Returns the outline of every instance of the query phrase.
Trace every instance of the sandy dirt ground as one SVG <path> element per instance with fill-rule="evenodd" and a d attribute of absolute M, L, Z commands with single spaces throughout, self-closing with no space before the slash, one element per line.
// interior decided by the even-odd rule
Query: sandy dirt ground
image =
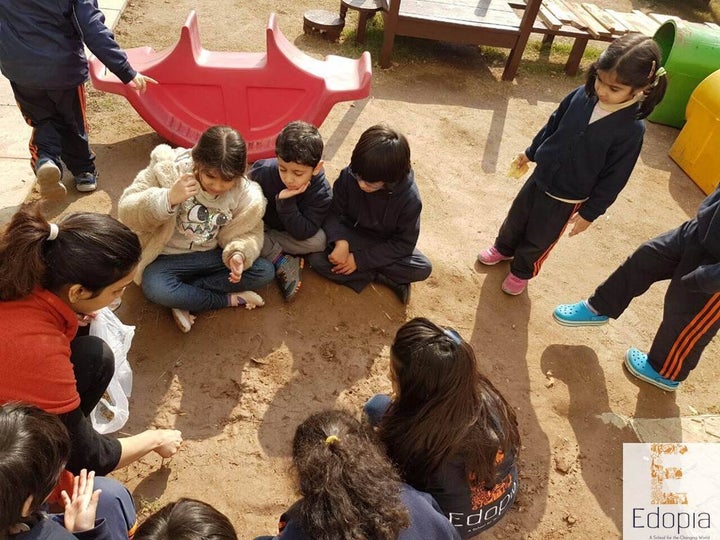
<path fill-rule="evenodd" d="M 679 131 L 649 123 L 642 154 L 631 180 L 614 205 L 584 234 L 561 240 L 526 294 L 513 298 L 499 291 L 508 266 L 480 267 L 475 263 L 478 250 L 491 243 L 521 182 L 504 177 L 512 157 L 525 148 L 562 98 L 585 79 L 565 77 L 559 69 L 531 69 L 548 61 L 527 56 L 514 83 L 500 82 L 502 68 L 473 47 L 433 46 L 428 60 L 403 62 L 383 71 L 375 63 L 371 98 L 337 105 L 320 128 L 326 142 L 327 175 L 334 181 L 363 129 L 382 121 L 402 130 L 410 139 L 414 167 L 424 204 L 419 246 L 435 264 L 431 278 L 415 286 L 411 303 L 405 308 L 382 286 L 370 286 L 359 295 L 305 270 L 303 289 L 293 304 L 286 305 L 274 284 L 261 292 L 268 305 L 255 311 L 227 310 L 201 315 L 190 334 L 180 334 L 168 310 L 148 303 L 134 285 L 126 293 L 118 316 L 138 328 L 129 358 L 135 373 L 130 420 L 122 432 L 135 433 L 149 426 L 180 428 L 187 440 L 177 457 L 164 463 L 152 455 L 114 475 L 128 485 L 144 513 L 184 495 L 208 501 L 229 516 L 243 539 L 274 532 L 278 516 L 296 499 L 288 456 L 294 429 L 309 413 L 328 407 L 347 407 L 358 412 L 367 397 L 390 389 L 387 374 L 391 339 L 400 324 L 417 315 L 454 327 L 475 346 L 480 366 L 516 409 L 523 443 L 519 465 L 521 485 L 516 505 L 504 521 L 485 536 L 492 538 L 618 538 L 622 530 L 622 442 L 638 442 L 634 430 L 608 418 L 669 418 L 665 440 L 680 440 L 680 416 L 720 413 L 711 383 L 720 377 L 717 341 L 705 352 L 705 359 L 675 396 L 630 379 L 621 366 L 623 354 L 630 345 L 647 351 L 660 320 L 665 284 L 656 284 L 619 319 L 602 328 L 567 329 L 552 322 L 554 305 L 584 298 L 640 243 L 691 218 L 704 195 L 666 154 Z M 334 1 L 317 0 L 313 3 L 224 0 L 132 0 L 115 31 L 124 47 L 147 45 L 160 49 L 174 43 L 191 8 L 198 10 L 203 45 L 210 50 L 264 51 L 264 28 L 271 12 L 278 13 L 280 29 L 301 49 L 320 58 L 338 47 L 302 33 L 302 12 L 311 8 L 337 9 Z M 116 214 L 118 196 L 147 162 L 151 149 L 162 141 L 121 98 L 92 91 L 89 100 L 91 135 L 102 177 L 98 192 L 47 206 L 51 213 L 88 209 Z M 626 11 L 635 7 L 629 1 L 604 2 Z"/>

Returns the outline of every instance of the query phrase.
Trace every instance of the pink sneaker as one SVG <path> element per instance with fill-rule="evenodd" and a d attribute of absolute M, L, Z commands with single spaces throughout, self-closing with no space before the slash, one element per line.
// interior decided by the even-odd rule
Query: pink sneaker
<path fill-rule="evenodd" d="M 521 294 L 525 290 L 528 280 L 520 278 L 511 273 L 509 273 L 505 279 L 502 284 L 502 291 L 508 294 L 513 296 Z"/>
<path fill-rule="evenodd" d="M 478 254 L 477 259 L 479 262 L 485 265 L 494 265 L 500 262 L 513 259 L 513 257 L 504 255 L 500 253 L 494 245 L 490 247 L 483 250 Z"/>

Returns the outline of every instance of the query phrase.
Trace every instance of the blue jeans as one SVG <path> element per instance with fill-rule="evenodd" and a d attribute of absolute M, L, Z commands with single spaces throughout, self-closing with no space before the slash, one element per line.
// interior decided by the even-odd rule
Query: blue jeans
<path fill-rule="evenodd" d="M 386 394 L 376 394 L 365 403 L 363 410 L 367 416 L 370 424 L 374 427 L 378 426 L 382 418 L 389 408 L 392 403 L 390 396 Z"/>
<path fill-rule="evenodd" d="M 230 271 L 222 260 L 222 249 L 217 249 L 174 255 L 161 255 L 144 269 L 142 280 L 142 289 L 148 300 L 163 306 L 197 312 L 220 309 L 228 306 L 228 294 L 248 290 L 256 290 L 266 285 L 274 279 L 275 271 L 273 264 L 265 259 L 259 257 L 250 268 L 245 268 L 239 283 L 231 283 L 228 279 Z"/>

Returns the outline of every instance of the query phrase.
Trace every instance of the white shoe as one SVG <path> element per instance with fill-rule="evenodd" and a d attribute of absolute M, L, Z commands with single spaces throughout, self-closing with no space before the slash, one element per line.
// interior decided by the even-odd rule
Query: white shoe
<path fill-rule="evenodd" d="M 189 311 L 176 308 L 172 308 L 171 311 L 174 319 L 179 329 L 184 333 L 188 333 L 191 329 L 192 326 L 195 321 L 196 317 L 191 315 Z"/>
<path fill-rule="evenodd" d="M 244 307 L 249 310 L 253 309 L 257 307 L 261 307 L 265 305 L 264 299 L 258 294 L 252 291 L 243 291 L 238 293 L 233 293 L 233 305 L 237 307 Z"/>
<path fill-rule="evenodd" d="M 66 196 L 67 190 L 61 181 L 62 173 L 59 167 L 53 161 L 45 159 L 40 162 L 35 171 L 38 187 L 41 197 L 48 199 L 58 199 Z"/>

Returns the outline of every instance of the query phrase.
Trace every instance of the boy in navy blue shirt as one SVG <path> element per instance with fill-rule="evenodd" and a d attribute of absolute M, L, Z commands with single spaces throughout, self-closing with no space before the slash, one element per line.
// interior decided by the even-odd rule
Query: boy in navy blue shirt
<path fill-rule="evenodd" d="M 248 176 L 260 185 L 268 202 L 264 217 L 265 233 L 261 257 L 273 262 L 276 269 L 276 276 L 285 300 L 289 301 L 294 298 L 301 285 L 301 271 L 305 262 L 302 258 L 294 256 L 323 251 L 326 246 L 326 236 L 321 226 L 331 205 L 332 193 L 324 173 L 322 155 L 324 146 L 322 138 L 316 127 L 303 121 L 294 121 L 285 126 L 276 140 L 276 158 L 256 161 L 252 167 Z"/>
<path fill-rule="evenodd" d="M 308 259 L 314 270 L 331 280 L 344 284 L 359 293 L 372 281 L 388 286 L 405 305 L 409 302 L 411 282 L 426 280 L 432 270 L 431 262 L 415 247 L 419 235 L 422 204 L 411 166 L 409 144 L 402 134 L 384 125 L 377 125 L 369 128 L 362 134 L 352 153 L 350 166 L 342 170 L 333 187 L 333 204 L 324 225 L 327 234 L 328 246 L 325 252 L 312 254 Z"/>
<path fill-rule="evenodd" d="M 147 82 L 157 82 L 135 71 L 129 63 L 127 56 L 114 39 L 112 32 L 105 26 L 103 13 L 98 9 L 97 0 L 67 0 L 53 1 L 3 0 L 0 4 L 0 70 L 10 81 L 15 98 L 25 121 L 34 128 L 29 144 L 32 168 L 36 175 L 41 196 L 47 198 L 57 198 L 66 195 L 66 189 L 62 182 L 62 162 L 73 173 L 76 189 L 81 192 L 95 191 L 97 184 L 97 174 L 94 163 L 95 156 L 88 144 L 84 83 L 88 80 L 88 65 L 84 50 L 84 45 L 125 84 L 133 82 L 139 92 L 145 92 Z"/>

